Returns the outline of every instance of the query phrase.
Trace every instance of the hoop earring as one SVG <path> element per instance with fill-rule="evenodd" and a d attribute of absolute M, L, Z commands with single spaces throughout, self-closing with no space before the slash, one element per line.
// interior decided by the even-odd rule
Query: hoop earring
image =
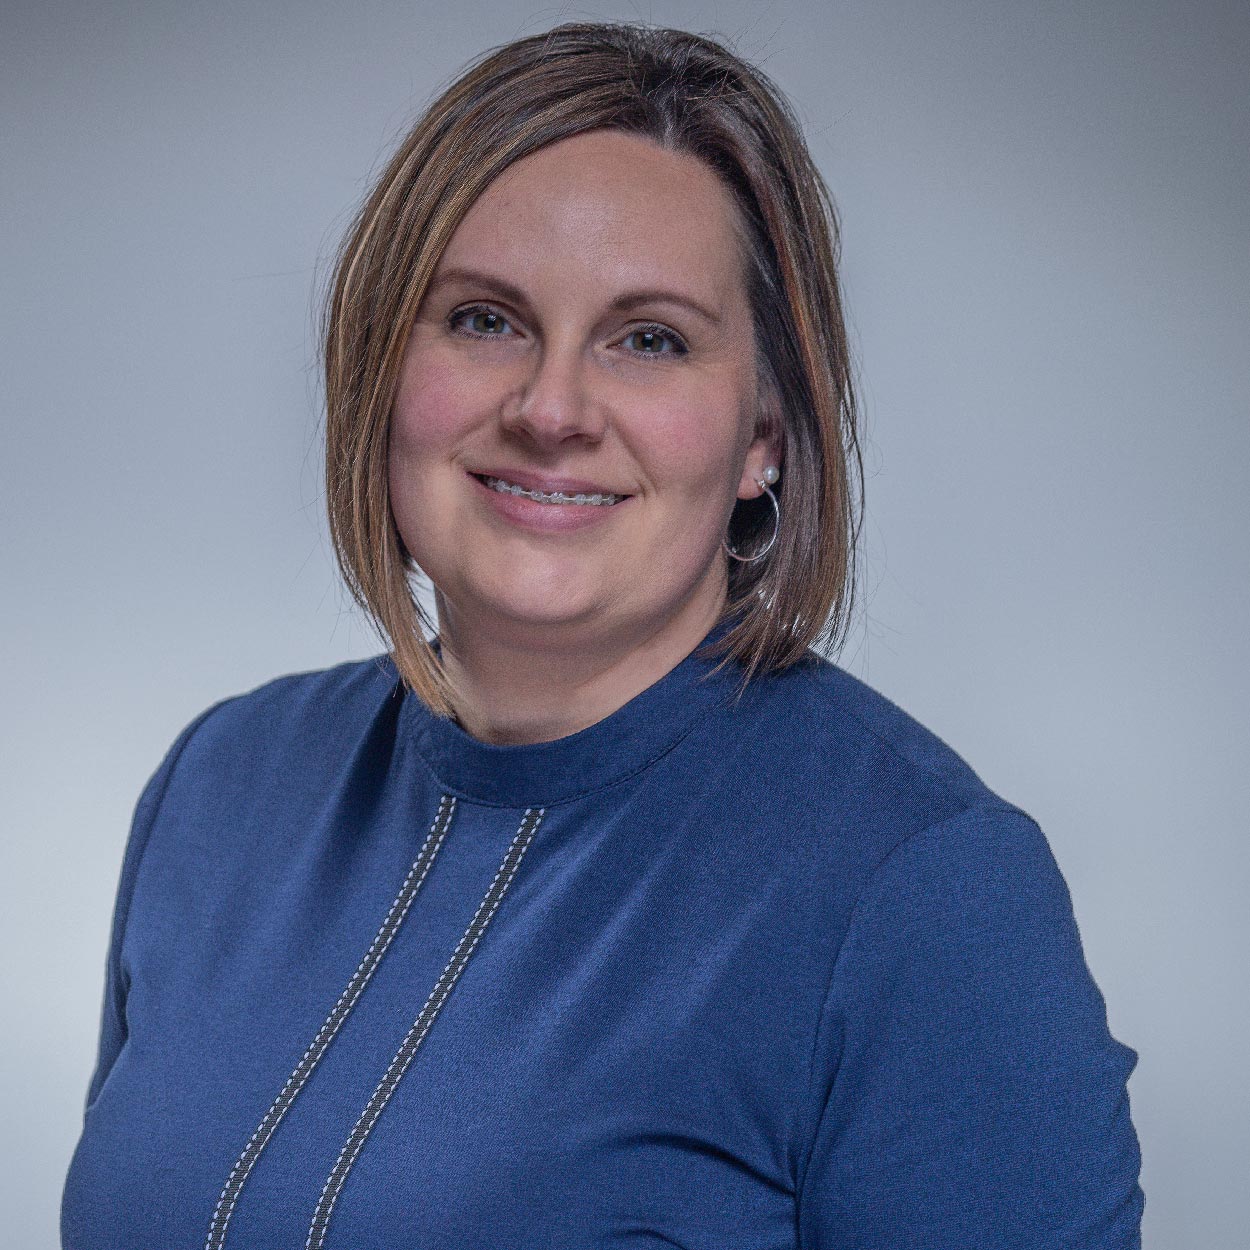
<path fill-rule="evenodd" d="M 770 500 L 774 514 L 774 525 L 772 533 L 766 544 L 755 554 L 748 556 L 739 555 L 723 538 L 721 543 L 725 551 L 732 559 L 745 563 L 752 563 L 764 558 L 771 550 L 777 539 L 780 526 L 780 512 L 779 503 L 769 485 L 778 482 L 780 474 L 776 466 L 765 467 L 763 479 L 757 479 L 757 483 Z"/>

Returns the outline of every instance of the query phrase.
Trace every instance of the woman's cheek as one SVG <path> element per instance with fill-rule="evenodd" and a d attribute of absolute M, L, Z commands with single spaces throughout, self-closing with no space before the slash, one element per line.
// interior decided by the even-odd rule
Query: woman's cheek
<path fill-rule="evenodd" d="M 462 364 L 443 353 L 429 352 L 404 366 L 394 412 L 394 432 L 413 450 L 424 447 L 433 450 L 452 443 L 475 423 L 476 415 L 488 409 L 488 401 Z"/>
<path fill-rule="evenodd" d="M 723 407 L 708 404 L 706 395 L 701 404 L 670 404 L 656 410 L 648 424 L 649 459 L 658 468 L 662 467 L 669 478 L 685 479 L 696 493 L 733 477 L 737 438 L 736 420 L 736 397 L 728 399 Z"/>

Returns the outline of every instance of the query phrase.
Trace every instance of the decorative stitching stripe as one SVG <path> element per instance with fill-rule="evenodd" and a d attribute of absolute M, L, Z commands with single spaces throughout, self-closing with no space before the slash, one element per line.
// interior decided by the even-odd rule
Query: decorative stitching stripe
<path fill-rule="evenodd" d="M 520 825 L 484 897 L 427 1000 L 405 1037 L 343 1146 L 334 1166 L 325 1183 L 311 1222 L 305 1250 L 323 1250 L 331 1215 L 348 1176 L 369 1136 L 462 972 L 510 885 L 527 847 L 542 820 L 545 809 L 530 808 L 525 812 Z"/>
<path fill-rule="evenodd" d="M 214 1210 L 204 1250 L 222 1250 L 230 1220 L 244 1184 L 280 1122 L 303 1088 L 367 985 L 399 929 L 442 844 L 455 812 L 456 798 L 443 794 L 427 838 L 366 953 L 333 1008 L 257 1127 L 233 1166 Z"/>

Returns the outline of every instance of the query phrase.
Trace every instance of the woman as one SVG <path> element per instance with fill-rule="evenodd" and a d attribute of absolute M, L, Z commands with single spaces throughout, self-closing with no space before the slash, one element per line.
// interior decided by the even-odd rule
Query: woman
<path fill-rule="evenodd" d="M 65 1193 L 62 1234 L 68 1247 L 735 1247 L 1125 1247 L 1139 1243 L 1138 1153 L 1124 1086 L 1137 1056 L 1110 1036 L 1058 869 L 1036 824 L 903 712 L 809 648 L 841 637 L 849 607 L 858 456 L 831 208 L 789 109 L 767 80 L 714 42 L 677 31 L 574 23 L 487 54 L 431 105 L 381 176 L 342 250 L 325 325 L 331 530 L 347 582 L 389 640 L 386 656 L 277 680 L 211 708 L 184 730 L 139 800 L 116 907 L 99 1060 Z M 418 570 L 434 584 L 437 636 L 412 594 Z"/>

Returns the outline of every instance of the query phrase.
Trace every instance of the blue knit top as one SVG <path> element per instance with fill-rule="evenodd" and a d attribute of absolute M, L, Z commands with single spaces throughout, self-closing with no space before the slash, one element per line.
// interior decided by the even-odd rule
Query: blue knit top
<path fill-rule="evenodd" d="M 1038 824 L 990 790 L 947 745 L 842 668 L 816 657 L 747 686 L 697 652 L 614 714 L 577 734 L 539 745 L 488 746 L 423 708 L 384 657 L 279 679 L 208 709 L 180 734 L 139 799 L 124 861 L 110 944 L 99 1055 L 62 1203 L 65 1250 L 645 1250 L 1107 1250 L 1140 1246 L 1139 1154 L 1125 1084 L 1138 1056 L 1108 1033 L 1104 1001 L 1086 965 L 1066 886 Z"/>

